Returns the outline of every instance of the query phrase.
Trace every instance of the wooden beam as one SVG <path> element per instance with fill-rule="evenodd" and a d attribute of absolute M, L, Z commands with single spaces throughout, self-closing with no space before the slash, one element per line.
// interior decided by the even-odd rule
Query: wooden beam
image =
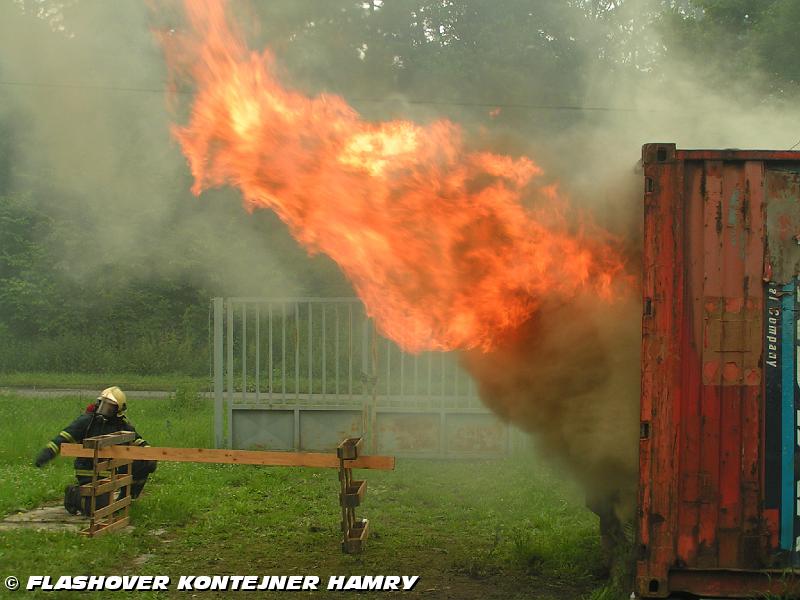
<path fill-rule="evenodd" d="M 135 433 L 128 431 L 119 431 L 119 432 L 86 438 L 83 441 L 83 448 L 102 448 L 113 445 L 122 444 L 133 441 L 135 438 Z"/>
<path fill-rule="evenodd" d="M 144 460 L 261 465 L 270 466 L 292 466 L 326 468 L 340 468 L 340 463 L 336 454 L 330 453 L 282 452 L 215 449 L 125 446 L 111 446 L 97 451 L 100 458 L 122 458 L 134 460 Z M 346 462 L 348 468 L 391 470 L 395 469 L 395 458 L 391 456 L 362 456 L 355 460 Z M 60 448 L 62 456 L 83 457 L 94 457 L 94 450 L 86 449 L 80 445 L 63 443 Z"/>
<path fill-rule="evenodd" d="M 131 496 L 129 495 L 100 509 L 95 509 L 94 518 L 99 520 L 120 510 L 131 504 Z"/>
<path fill-rule="evenodd" d="M 337 457 L 341 459 L 352 460 L 357 458 L 361 454 L 363 438 L 359 437 L 357 438 L 347 438 L 340 443 L 337 448 Z"/>
<path fill-rule="evenodd" d="M 124 475 L 113 480 L 106 478 L 100 479 L 96 481 L 94 486 L 90 483 L 79 486 L 81 496 L 99 495 L 113 491 L 132 483 L 132 475 Z"/>
<path fill-rule="evenodd" d="M 109 524 L 98 525 L 95 529 L 88 529 L 81 532 L 83 534 L 91 537 L 106 534 L 125 527 L 129 524 L 129 517 L 124 517 Z"/>
<path fill-rule="evenodd" d="M 97 460 L 97 468 L 98 472 L 106 471 L 112 469 L 125 465 L 129 465 L 133 462 L 129 459 L 109 459 L 105 460 Z"/>

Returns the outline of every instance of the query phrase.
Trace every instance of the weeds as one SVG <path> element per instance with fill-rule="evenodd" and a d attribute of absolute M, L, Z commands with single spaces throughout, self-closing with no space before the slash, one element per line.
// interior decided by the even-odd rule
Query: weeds
<path fill-rule="evenodd" d="M 202 406 L 204 401 L 199 392 L 198 385 L 188 382 L 184 382 L 177 385 L 175 392 L 171 393 L 168 400 L 170 411 L 181 413 L 198 411 Z"/>

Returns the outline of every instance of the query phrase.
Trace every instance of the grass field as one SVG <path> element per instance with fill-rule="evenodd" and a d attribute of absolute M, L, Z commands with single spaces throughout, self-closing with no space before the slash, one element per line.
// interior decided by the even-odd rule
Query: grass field
<path fill-rule="evenodd" d="M 144 375 L 125 373 L 104 374 L 100 373 L 66 373 L 44 372 L 0 372 L 0 387 L 16 388 L 85 389 L 100 390 L 111 385 L 117 385 L 126 390 L 142 390 L 173 391 L 180 387 L 190 387 L 196 390 L 203 391 L 211 389 L 209 377 L 192 377 L 180 374 L 150 375 Z"/>
<path fill-rule="evenodd" d="M 411 597 L 456 598 L 616 599 L 622 597 L 604 585 L 596 518 L 582 506 L 580 492 L 530 455 L 502 461 L 439 461 L 399 459 L 395 472 L 362 471 L 368 482 L 366 501 L 359 514 L 369 517 L 373 530 L 366 552 L 359 556 L 343 555 L 339 548 L 338 484 L 336 471 L 162 462 L 131 511 L 133 531 L 92 539 L 64 532 L 0 531 L 0 579 L 13 574 L 24 583 L 29 575 L 127 574 L 172 575 L 251 574 L 318 575 L 324 583 L 329 575 L 382 574 L 421 575 Z M 78 398 L 29 398 L 0 395 L 0 516 L 62 499 L 63 486 L 72 479 L 71 460 L 60 457 L 41 471 L 31 464 L 37 451 L 85 407 Z M 182 399 L 137 401 L 133 393 L 129 417 L 152 446 L 212 446 L 211 403 Z M 186 592 L 171 591 L 165 594 L 115 592 L 114 598 L 186 597 Z M 320 591 L 292 593 L 312 597 L 357 597 Z M 49 598 L 85 598 L 86 594 L 59 592 L 39 595 Z M 228 597 L 234 593 L 203 592 L 202 598 Z M 358 593 L 359 597 L 383 594 Z"/>

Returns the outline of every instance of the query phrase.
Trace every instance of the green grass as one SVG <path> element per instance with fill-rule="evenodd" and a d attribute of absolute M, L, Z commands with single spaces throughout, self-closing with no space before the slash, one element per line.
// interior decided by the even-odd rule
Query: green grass
<path fill-rule="evenodd" d="M 88 540 L 70 532 L 0 531 L 0 575 L 14 574 L 24 582 L 29 574 L 166 574 L 175 577 L 184 574 L 310 574 L 326 580 L 329 575 L 370 574 L 421 575 L 421 579 L 411 596 L 433 598 L 535 598 L 543 600 L 611 599 L 602 589 L 600 547 L 596 518 L 582 506 L 578 491 L 529 456 L 501 461 L 446 461 L 398 460 L 396 472 L 359 471 L 369 481 L 366 499 L 358 514 L 370 518 L 372 532 L 366 552 L 357 556 L 343 555 L 339 548 L 338 480 L 334 470 L 177 463 L 161 463 L 131 512 L 133 531 Z M 0 515 L 59 500 L 64 485 L 72 479 L 70 460 L 61 458 L 41 471 L 30 464 L 38 449 L 84 408 L 77 398 L 34 399 L 0 395 L 0 422 L 6 424 L 0 445 Z M 152 446 L 210 446 L 212 442 L 212 406 L 178 397 L 170 400 L 151 400 L 130 405 L 130 418 Z M 168 596 L 136 592 L 135 598 L 186 596 L 173 590 Z M 321 592 L 294 592 L 306 596 L 334 596 Z M 58 598 L 83 598 L 87 595 L 61 593 Z M 145 555 L 152 555 L 141 566 L 131 561 Z M 202 597 L 219 598 L 232 596 L 207 592 Z"/>
<path fill-rule="evenodd" d="M 0 388 L 75 389 L 102 389 L 111 385 L 119 385 L 123 390 L 154 391 L 173 391 L 181 386 L 190 386 L 199 391 L 211 391 L 212 379 L 208 376 L 192 376 L 179 373 L 146 375 L 134 373 L 88 373 L 23 371 L 17 372 L 0 372 Z M 323 393 L 323 380 L 317 376 L 309 380 L 304 365 L 303 374 L 296 379 L 293 371 L 287 374 L 285 388 L 287 395 L 313 393 Z M 370 386 L 357 379 L 349 385 L 342 373 L 339 385 L 339 393 L 344 394 L 350 392 L 355 396 L 371 392 Z M 427 381 L 419 380 L 416 390 L 410 378 L 403 386 L 405 393 L 411 395 L 428 393 Z M 432 380 L 429 394 L 440 395 L 442 388 L 442 378 L 438 374 Z M 241 367 L 235 366 L 234 371 L 233 386 L 236 391 L 242 391 Z M 268 374 L 262 371 L 260 375 L 260 392 L 268 393 L 270 384 Z M 273 379 L 273 391 L 278 392 L 284 389 L 280 372 L 276 370 Z M 254 371 L 251 364 L 251 372 L 248 374 L 246 392 L 256 392 Z M 398 394 L 401 388 L 399 377 L 393 377 L 389 384 L 392 393 Z M 325 388 L 328 394 L 334 393 L 335 375 L 329 374 Z M 378 383 L 378 393 L 386 393 L 387 382 L 381 379 Z M 453 392 L 452 382 L 445 382 L 444 387 L 445 393 Z M 223 384 L 228 385 L 227 374 Z"/>

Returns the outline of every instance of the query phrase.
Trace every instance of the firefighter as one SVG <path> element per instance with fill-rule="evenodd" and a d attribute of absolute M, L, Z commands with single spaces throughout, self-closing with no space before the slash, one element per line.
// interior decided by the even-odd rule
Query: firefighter
<path fill-rule="evenodd" d="M 103 390 L 95 402 L 89 405 L 84 413 L 78 417 L 47 444 L 36 457 L 35 462 L 36 467 L 42 467 L 59 454 L 61 443 L 81 443 L 84 438 L 97 436 L 125 430 L 135 432 L 135 439 L 130 443 L 136 446 L 148 446 L 145 440 L 140 436 L 125 415 L 127 407 L 126 394 L 118 387 L 114 386 Z M 84 497 L 82 504 L 79 486 L 91 482 L 93 465 L 91 458 L 77 457 L 74 462 L 77 485 L 68 485 L 65 489 L 64 506 L 70 514 L 89 513 L 89 497 Z M 132 466 L 132 483 L 130 487 L 132 499 L 137 498 L 141 492 L 149 474 L 156 470 L 156 462 L 136 460 Z M 97 498 L 95 508 L 101 508 L 111 501 L 109 493 Z M 127 466 L 118 467 L 117 473 L 127 473 Z M 108 476 L 111 472 L 102 472 L 99 476 Z"/>

